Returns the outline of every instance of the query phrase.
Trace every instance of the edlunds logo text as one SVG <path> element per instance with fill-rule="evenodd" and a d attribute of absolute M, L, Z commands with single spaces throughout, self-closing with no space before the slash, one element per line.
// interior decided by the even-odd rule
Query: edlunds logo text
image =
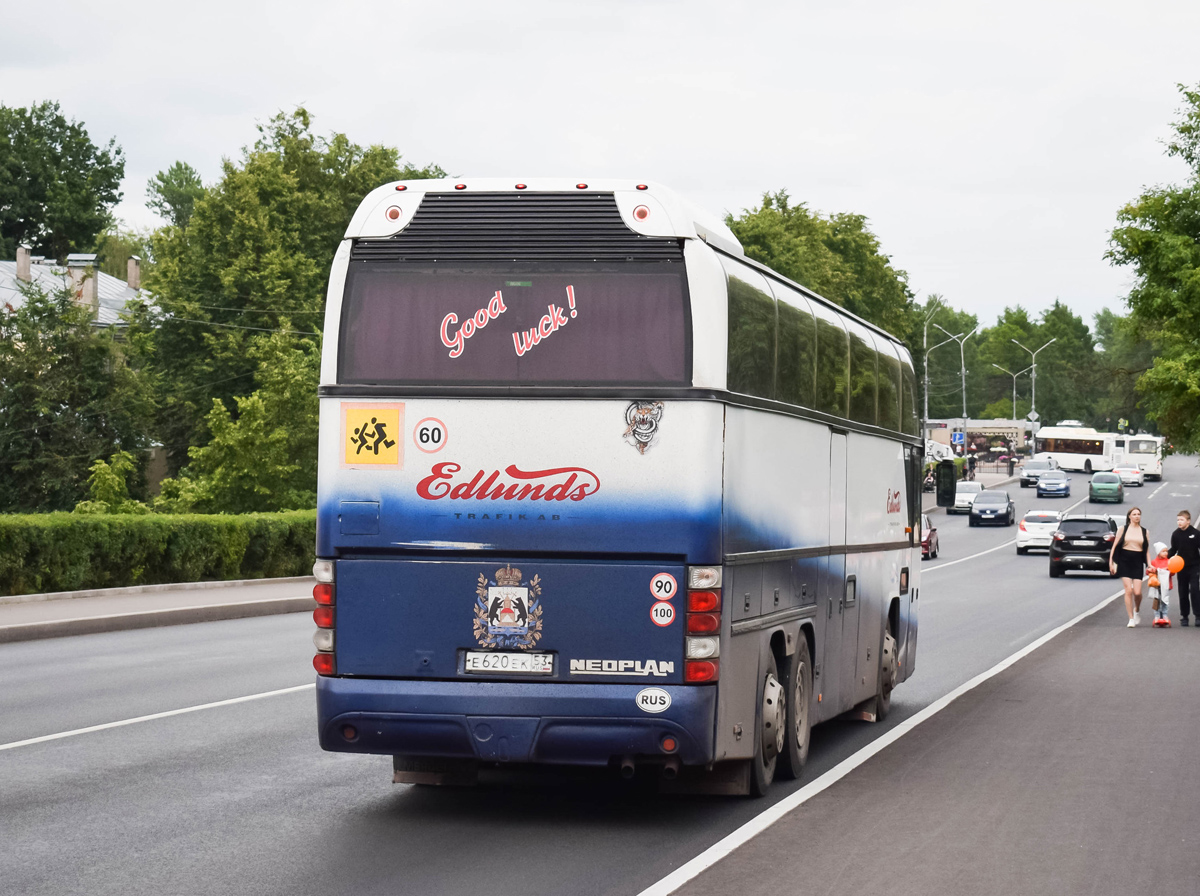
<path fill-rule="evenodd" d="M 488 473 L 481 469 L 468 479 L 459 475 L 462 466 L 453 462 L 443 462 L 433 465 L 430 475 L 420 480 L 416 487 L 417 495 L 428 500 L 447 498 L 454 500 L 506 500 L 580 501 L 598 491 L 600 484 L 598 476 L 586 468 L 566 467 L 532 471 L 522 471 L 514 465 L 507 466 L 504 471 L 510 482 L 502 479 L 499 469 Z"/>

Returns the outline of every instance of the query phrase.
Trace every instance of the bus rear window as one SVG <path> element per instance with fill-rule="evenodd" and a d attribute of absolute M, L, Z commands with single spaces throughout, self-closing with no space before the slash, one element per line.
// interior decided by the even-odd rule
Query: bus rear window
<path fill-rule="evenodd" d="M 344 294 L 339 351 L 339 382 L 361 384 L 600 385 L 690 385 L 689 318 L 683 265 L 658 263 L 607 265 L 528 262 L 510 265 L 357 264 L 351 267 Z"/>

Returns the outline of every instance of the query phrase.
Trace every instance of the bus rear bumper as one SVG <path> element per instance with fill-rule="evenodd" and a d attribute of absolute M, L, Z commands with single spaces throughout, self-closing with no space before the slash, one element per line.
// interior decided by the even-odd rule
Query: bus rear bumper
<path fill-rule="evenodd" d="M 706 765 L 714 755 L 715 686 L 661 686 L 670 696 L 669 708 L 654 715 L 636 708 L 635 697 L 645 685 L 386 680 L 319 677 L 316 685 L 320 746 L 327 751 L 573 765 L 604 765 L 619 756 L 677 756 L 683 765 Z M 664 750 L 663 739 L 670 737 L 676 741 L 675 751 Z M 354 731 L 348 739 L 347 725 Z"/>

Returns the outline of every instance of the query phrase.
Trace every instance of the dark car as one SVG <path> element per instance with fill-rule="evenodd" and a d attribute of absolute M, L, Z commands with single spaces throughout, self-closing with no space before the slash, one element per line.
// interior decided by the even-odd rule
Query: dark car
<path fill-rule="evenodd" d="M 1052 470 L 1057 469 L 1057 462 L 1050 460 L 1028 460 L 1021 466 L 1020 481 L 1020 487 L 1024 488 L 1036 485 L 1042 473 Z"/>
<path fill-rule="evenodd" d="M 939 544 L 938 531 L 927 514 L 921 514 L 921 537 L 922 559 L 936 558 L 939 551 Z"/>
<path fill-rule="evenodd" d="M 1069 569 L 1100 571 L 1110 575 L 1109 557 L 1117 530 L 1117 523 L 1108 517 L 1092 516 L 1069 516 L 1060 521 L 1058 529 L 1052 537 L 1049 552 L 1049 576 L 1060 577 Z"/>
<path fill-rule="evenodd" d="M 1036 485 L 1036 492 L 1038 497 L 1048 497 L 1053 496 L 1070 497 L 1071 478 L 1064 472 L 1060 470 L 1051 470 L 1043 473 L 1038 479 Z"/>
<path fill-rule="evenodd" d="M 1015 507 L 1014 503 L 1006 491 L 996 490 L 985 490 L 976 495 L 970 510 L 969 525 L 974 526 L 986 524 L 999 524 L 1007 526 L 1013 525 L 1015 521 Z"/>

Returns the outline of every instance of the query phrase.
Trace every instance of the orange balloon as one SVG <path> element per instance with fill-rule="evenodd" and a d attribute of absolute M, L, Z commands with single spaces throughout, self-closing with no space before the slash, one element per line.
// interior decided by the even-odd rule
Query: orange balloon
<path fill-rule="evenodd" d="M 1171 573 L 1179 573 L 1184 567 L 1184 559 L 1177 555 L 1170 558 L 1168 562 L 1168 568 Z"/>

